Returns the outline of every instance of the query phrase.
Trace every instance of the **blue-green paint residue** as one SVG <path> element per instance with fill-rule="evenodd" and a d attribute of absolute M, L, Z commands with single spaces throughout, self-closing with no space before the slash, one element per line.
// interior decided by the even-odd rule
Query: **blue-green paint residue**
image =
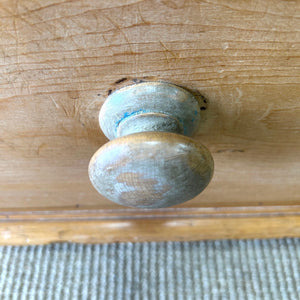
<path fill-rule="evenodd" d="M 127 118 L 133 116 L 141 114 L 157 112 L 158 113 L 167 114 L 164 112 L 149 110 L 141 109 L 136 111 L 130 112 L 125 112 L 121 118 L 115 122 L 115 133 L 117 133 L 117 129 L 120 123 Z M 187 128 L 186 123 L 183 119 L 177 117 L 177 119 L 183 129 L 183 134 L 186 135 L 188 134 L 189 128 Z M 198 115 L 198 113 L 195 109 L 194 114 L 197 115 Z M 195 116 L 192 120 L 193 123 L 196 119 L 196 117 Z"/>
<path fill-rule="evenodd" d="M 140 110 L 139 110 L 131 112 L 125 112 L 121 118 L 115 122 L 115 132 L 117 132 L 117 129 L 120 123 L 127 118 L 135 115 L 148 113 L 153 111 L 147 110 L 142 109 Z"/>
<path fill-rule="evenodd" d="M 192 123 L 194 123 L 197 118 L 198 112 L 199 111 L 195 110 L 194 113 L 195 116 L 191 119 Z"/>

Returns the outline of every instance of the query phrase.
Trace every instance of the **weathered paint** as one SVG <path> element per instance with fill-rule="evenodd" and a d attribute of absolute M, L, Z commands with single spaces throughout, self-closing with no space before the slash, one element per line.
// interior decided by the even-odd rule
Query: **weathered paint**
<path fill-rule="evenodd" d="M 159 132 L 157 131 L 171 132 L 176 133 L 183 134 L 183 129 L 180 122 L 175 118 L 169 115 L 158 113 L 142 113 L 140 114 L 135 114 L 123 119 L 120 123 L 117 128 L 117 136 L 119 137 L 130 134 L 141 132 L 147 132 L 152 131 Z"/>
<path fill-rule="evenodd" d="M 144 109 L 140 109 L 140 110 L 129 112 L 124 112 L 123 116 L 118 120 L 115 123 L 115 132 L 117 135 L 117 130 L 119 126 L 120 123 L 125 120 L 129 118 L 130 117 L 132 117 L 140 114 L 144 114 L 151 113 L 151 111 L 148 111 Z"/>
<path fill-rule="evenodd" d="M 187 136 L 192 135 L 199 125 L 200 119 L 200 108 L 197 100 L 192 93 L 178 86 L 169 83 L 156 81 L 140 83 L 123 88 L 112 93 L 105 102 L 100 112 L 99 117 L 100 126 L 107 137 L 112 140 L 97 151 L 90 161 L 89 170 L 90 179 L 97 191 L 109 199 L 119 204 L 129 206 L 144 208 L 160 208 L 175 205 L 191 199 L 198 195 L 207 185 L 211 179 L 213 172 L 213 160 L 208 150 L 203 146 L 196 143 Z"/>
<path fill-rule="evenodd" d="M 118 126 L 125 120 L 133 116 L 148 113 L 154 113 L 163 114 L 171 117 L 179 122 L 184 135 L 191 136 L 198 127 L 200 120 L 200 109 L 199 104 L 195 96 L 189 91 L 183 88 L 173 84 L 164 82 L 145 82 L 132 85 L 117 90 L 110 95 L 102 106 L 99 116 L 99 123 L 102 130 L 109 139 L 113 139 L 118 137 Z M 169 131 L 167 126 L 165 130 L 161 129 L 161 131 Z"/>
<path fill-rule="evenodd" d="M 98 150 L 90 161 L 89 172 L 90 178 L 94 186 L 99 192 L 109 199 L 119 204 L 129 206 L 144 208 L 158 208 L 172 206 L 190 200 L 200 193 L 208 184 L 213 174 L 213 160 L 208 150 L 203 146 L 196 143 L 191 139 L 182 135 L 171 133 L 162 132 L 158 133 L 154 132 L 147 132 L 128 135 L 111 141 Z"/>

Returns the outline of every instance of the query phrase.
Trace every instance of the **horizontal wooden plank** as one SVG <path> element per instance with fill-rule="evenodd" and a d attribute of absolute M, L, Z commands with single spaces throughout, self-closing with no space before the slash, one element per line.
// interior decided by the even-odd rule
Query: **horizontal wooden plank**
<path fill-rule="evenodd" d="M 257 238 L 299 236 L 300 174 L 300 66 L 299 1 L 270 0 L 257 2 L 200 0 L 146 0 L 36 1 L 24 0 L 16 1 L 2 0 L 0 7 L 0 244 L 34 244 L 58 241 L 95 242 L 170 240 L 193 240 L 217 238 Z M 147 211 L 122 208 L 99 195 L 89 182 L 87 170 L 90 158 L 97 149 L 108 141 L 98 127 L 98 113 L 108 94 L 114 89 L 137 81 L 154 79 L 170 81 L 201 93 L 206 99 L 206 109 L 201 110 L 202 123 L 194 139 L 210 148 L 215 162 L 215 173 L 212 181 L 201 195 L 182 205 L 170 209 Z"/>
<path fill-rule="evenodd" d="M 122 210 L 117 213 L 113 211 L 100 211 L 94 210 L 78 211 L 55 211 L 13 212 L 2 213 L 0 223 L 0 245 L 44 244 L 54 242 L 108 243 L 117 242 L 166 241 L 166 240 L 183 241 L 210 239 L 257 238 L 300 237 L 300 211 L 299 207 L 293 207 L 244 208 L 204 209 L 170 209 L 151 212 L 142 210 L 136 211 Z"/>
<path fill-rule="evenodd" d="M 87 170 L 89 160 L 95 151 L 108 141 L 98 127 L 97 115 L 108 93 L 121 85 L 131 84 L 137 78 L 156 78 L 177 83 L 198 91 L 207 98 L 207 109 L 201 111 L 203 121 L 195 139 L 210 148 L 215 161 L 215 174 L 210 185 L 200 196 L 181 206 L 186 208 L 236 206 L 300 204 L 300 117 L 299 84 L 300 64 L 299 3 L 295 1 L 270 0 L 261 2 L 221 1 L 185 1 L 181 0 L 163 1 L 122 1 L 52 1 L 34 2 L 27 0 L 15 1 L 1 1 L 0 10 L 1 21 L 0 34 L 0 208 L 68 207 L 72 208 L 89 206 L 101 209 L 120 209 L 117 205 L 98 195 L 89 182 Z"/>

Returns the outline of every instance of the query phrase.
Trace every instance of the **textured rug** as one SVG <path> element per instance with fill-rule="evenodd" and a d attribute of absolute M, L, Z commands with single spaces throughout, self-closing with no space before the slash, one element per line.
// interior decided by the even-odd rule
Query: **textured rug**
<path fill-rule="evenodd" d="M 198 242 L 135 243 L 106 244 L 102 245 L 62 244 L 55 244 L 44 246 L 0 247 L 0 299 L 140 299 L 269 299 L 273 300 L 282 299 L 300 299 L 300 239 L 274 239 L 272 240 L 233 240 Z"/>

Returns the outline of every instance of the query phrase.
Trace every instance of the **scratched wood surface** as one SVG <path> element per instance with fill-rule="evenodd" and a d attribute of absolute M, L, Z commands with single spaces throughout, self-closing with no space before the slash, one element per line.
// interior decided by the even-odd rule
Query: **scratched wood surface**
<path fill-rule="evenodd" d="M 148 0 L 144 1 L 130 0 L 58 1 L 0 0 L 0 209 L 5 210 L 22 210 L 54 208 L 87 208 L 108 209 L 118 211 L 122 207 L 105 199 L 97 193 L 89 182 L 87 169 L 89 161 L 94 152 L 107 141 L 98 126 L 97 119 L 99 110 L 109 92 L 116 87 L 144 77 L 157 78 L 177 83 L 201 92 L 207 98 L 207 108 L 202 111 L 203 123 L 195 138 L 210 149 L 215 161 L 215 172 L 211 183 L 200 196 L 180 206 L 185 208 L 238 206 L 291 205 L 300 205 L 300 1 L 210 1 L 176 0 L 164 1 Z"/>

